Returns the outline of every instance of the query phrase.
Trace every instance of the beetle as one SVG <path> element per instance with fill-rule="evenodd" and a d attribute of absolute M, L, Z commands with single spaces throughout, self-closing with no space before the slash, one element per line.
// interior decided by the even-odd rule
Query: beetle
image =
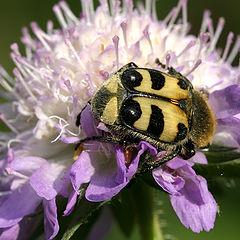
<path fill-rule="evenodd" d="M 104 123 L 111 133 L 110 135 L 88 137 L 80 141 L 79 145 L 87 141 L 98 141 L 109 142 L 123 146 L 126 150 L 126 152 L 141 141 L 145 141 L 149 143 L 159 151 L 166 151 L 166 155 L 150 164 L 148 168 L 153 169 L 175 157 L 178 156 L 186 160 L 194 156 L 196 150 L 209 147 L 215 131 L 215 121 L 213 113 L 207 102 L 205 94 L 194 89 L 190 81 L 180 73 L 170 66 L 167 73 L 148 68 L 140 68 L 135 63 L 131 62 L 124 66 L 111 76 L 95 94 L 91 100 L 91 110 L 95 119 Z M 166 67 L 157 58 L 156 62 L 164 68 Z M 80 126 L 80 114 L 77 121 L 77 125 Z M 131 161 L 127 158 L 126 162 Z M 130 155 L 127 152 L 126 156 Z"/>

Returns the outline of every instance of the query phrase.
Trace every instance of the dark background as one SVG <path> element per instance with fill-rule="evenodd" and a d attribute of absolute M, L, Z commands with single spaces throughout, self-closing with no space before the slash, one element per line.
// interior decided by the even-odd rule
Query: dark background
<path fill-rule="evenodd" d="M 209 233 L 204 232 L 200 234 L 195 234 L 183 227 L 172 209 L 166 194 L 158 193 L 159 200 L 162 204 L 161 208 L 162 212 L 160 215 L 164 227 L 163 230 L 166 235 L 166 239 L 192 240 L 192 239 L 201 240 L 215 239 L 220 240 L 235 240 L 240 239 L 240 183 L 237 179 L 209 179 L 208 181 L 211 189 L 220 207 L 220 212 L 217 218 L 214 230 Z M 14 42 L 20 43 L 21 31 L 22 27 L 29 26 L 29 22 L 36 21 L 45 30 L 46 23 L 49 19 L 54 20 L 55 26 L 59 26 L 52 10 L 52 6 L 59 1 L 55 0 L 44 0 L 40 1 L 26 0 L 14 0 L 0 1 L 0 2 L 0 64 L 11 73 L 13 66 L 14 66 L 9 56 L 10 52 L 10 45 Z M 239 12 L 240 8 L 240 1 L 230 0 L 225 1 L 213 0 L 204 0 L 200 1 L 192 0 L 188 0 L 188 19 L 192 26 L 191 33 L 198 34 L 201 23 L 202 16 L 205 9 L 210 9 L 215 27 L 219 17 L 224 17 L 226 21 L 224 31 L 217 46 L 224 48 L 227 34 L 230 30 L 236 34 L 240 34 L 240 16 Z M 167 15 L 170 9 L 177 4 L 177 0 L 157 0 L 157 7 L 159 19 Z M 119 231 L 118 225 L 115 223 L 106 240 L 120 240 L 125 239 Z M 80 4 L 80 0 L 66 0 L 74 13 L 79 16 Z M 135 231 L 131 239 L 139 239 L 137 230 Z"/>

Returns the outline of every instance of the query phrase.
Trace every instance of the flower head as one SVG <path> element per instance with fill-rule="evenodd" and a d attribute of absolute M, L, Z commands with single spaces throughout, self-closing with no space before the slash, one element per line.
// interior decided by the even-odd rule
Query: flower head
<path fill-rule="evenodd" d="M 87 182 L 86 197 L 89 201 L 103 201 L 116 195 L 130 180 L 137 170 L 138 162 L 142 153 L 147 149 L 155 156 L 157 151 L 143 141 L 137 146 L 139 152 L 128 167 L 125 163 L 124 151 L 121 147 L 111 144 L 93 143 L 86 147 L 73 164 L 73 149 L 72 144 L 86 136 L 99 133 L 98 129 L 108 131 L 93 120 L 87 108 L 81 119 L 82 130 L 75 125 L 78 113 L 82 110 L 107 78 L 128 62 L 133 62 L 142 67 L 159 69 L 155 62 L 158 57 L 167 67 L 171 66 L 188 78 L 196 89 L 208 90 L 209 101 L 217 121 L 217 126 L 215 142 L 228 142 L 233 146 L 239 147 L 240 114 L 239 103 L 239 67 L 230 66 L 240 48 L 240 38 L 238 37 L 231 51 L 229 51 L 233 38 L 233 33 L 229 34 L 225 48 L 222 54 L 216 51 L 216 45 L 225 21 L 220 19 L 214 32 L 209 12 L 205 12 L 199 36 L 188 35 L 189 26 L 187 19 L 187 0 L 180 0 L 177 6 L 161 21 L 157 20 L 154 1 L 146 0 L 146 6 L 139 4 L 137 10 L 133 6 L 133 2 L 124 0 L 122 8 L 119 1 L 110 1 L 110 7 L 107 0 L 100 1 L 100 6 L 94 11 L 93 0 L 82 1 L 82 17 L 77 19 L 63 0 L 53 7 L 62 29 L 54 29 L 53 23 L 48 21 L 46 33 L 35 23 L 30 23 L 34 38 L 24 27 L 22 41 L 26 48 L 26 55 L 22 56 L 16 43 L 11 46 L 12 51 L 11 56 L 16 66 L 12 77 L 1 67 L 0 72 L 0 83 L 7 91 L 0 94 L 10 101 L 0 105 L 0 118 L 8 127 L 11 132 L 1 134 L 0 139 L 1 158 L 0 165 L 1 172 L 0 179 L 0 228 L 4 228 L 2 237 L 10 235 L 17 237 L 21 224 L 29 214 L 35 213 L 40 204 L 44 210 L 46 235 L 48 239 L 54 238 L 58 231 L 56 196 L 60 195 L 69 199 L 64 215 L 71 212 L 75 204 L 79 188 Z M 154 171 L 153 175 L 158 184 L 169 194 L 173 206 L 183 224 L 194 231 L 209 230 L 213 227 L 216 213 L 216 203 L 207 189 L 206 181 L 192 170 L 190 163 L 177 158 Z M 185 213 L 186 207 L 191 209 L 192 219 Z M 178 20 L 181 11 L 183 17 Z M 222 104 L 223 97 L 227 100 Z M 189 197 L 190 192 L 195 193 Z"/>

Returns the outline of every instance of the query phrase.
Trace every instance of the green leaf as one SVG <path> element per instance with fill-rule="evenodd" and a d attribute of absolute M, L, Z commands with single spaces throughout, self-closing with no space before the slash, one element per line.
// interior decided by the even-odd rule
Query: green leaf
<path fill-rule="evenodd" d="M 142 240 L 153 240 L 154 238 L 153 209 L 153 201 L 151 189 L 144 182 L 139 179 L 137 179 L 133 185 L 131 187 L 131 192 L 132 198 L 134 202 L 134 209 L 136 213 L 137 218 L 137 222 L 139 226 L 140 233 Z"/>
<path fill-rule="evenodd" d="M 208 151 L 203 151 L 207 158 L 209 163 L 220 163 L 234 160 L 240 158 L 240 152 L 236 151 L 237 150 L 236 148 L 224 147 L 225 146 L 211 145 Z"/>
<path fill-rule="evenodd" d="M 75 206 L 76 210 L 75 212 L 71 214 L 72 216 L 71 222 L 63 235 L 61 239 L 63 240 L 67 240 L 71 239 L 74 235 L 79 229 L 82 225 L 88 223 L 89 217 L 90 219 L 92 215 L 104 205 L 110 201 L 98 202 L 90 202 L 85 199 L 82 199 L 78 206 Z"/>
<path fill-rule="evenodd" d="M 126 188 L 121 191 L 119 195 L 113 198 L 111 202 L 111 208 L 114 215 L 122 231 L 128 239 L 131 235 L 134 228 L 134 226 L 136 222 L 136 215 L 134 211 L 134 203 L 129 190 L 130 189 Z"/>
<path fill-rule="evenodd" d="M 240 159 L 236 160 L 221 163 L 209 164 L 195 164 L 193 168 L 195 169 L 198 174 L 207 178 L 216 177 L 222 177 L 235 178 L 239 178 L 240 176 Z"/>

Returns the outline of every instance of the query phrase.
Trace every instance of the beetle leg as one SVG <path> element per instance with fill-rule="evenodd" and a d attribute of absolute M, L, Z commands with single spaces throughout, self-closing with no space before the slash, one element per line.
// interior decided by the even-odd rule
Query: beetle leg
<path fill-rule="evenodd" d="M 168 73 L 171 75 L 176 75 L 180 73 L 178 72 L 172 67 L 167 67 Z M 162 63 L 159 59 L 158 57 L 155 61 L 155 63 L 159 65 L 163 68 L 166 69 L 166 65 Z"/>
<path fill-rule="evenodd" d="M 157 168 L 163 164 L 169 161 L 178 155 L 178 154 L 179 153 L 175 152 L 173 153 L 172 153 L 168 155 L 165 156 L 165 157 L 157 159 L 157 160 L 151 163 L 146 163 L 146 169 L 145 166 L 143 170 L 144 172 L 148 171 L 151 171 Z"/>
<path fill-rule="evenodd" d="M 79 141 L 77 145 L 76 144 L 76 148 L 78 148 L 78 146 L 86 142 L 90 141 L 105 142 L 116 144 L 119 144 L 120 140 L 119 139 L 107 136 L 94 136 L 90 137 L 87 137 Z"/>

